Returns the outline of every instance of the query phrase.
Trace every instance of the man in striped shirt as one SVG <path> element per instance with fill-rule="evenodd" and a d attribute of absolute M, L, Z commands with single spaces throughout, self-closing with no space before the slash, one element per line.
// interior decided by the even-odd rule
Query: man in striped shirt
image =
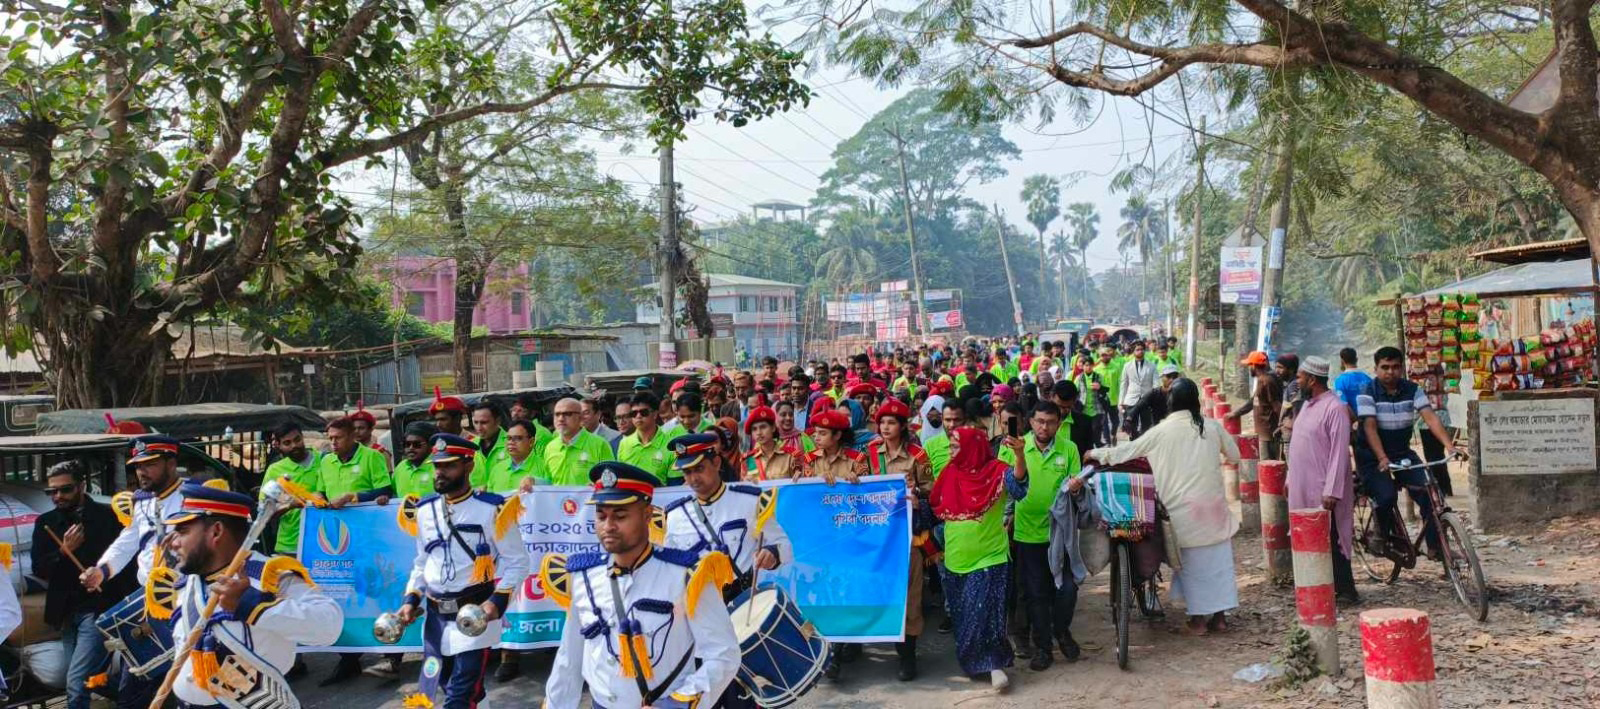
<path fill-rule="evenodd" d="M 1416 469 L 1391 474 L 1388 469 L 1392 461 L 1407 466 L 1423 461 L 1409 448 L 1416 421 L 1420 418 L 1438 440 L 1445 441 L 1445 457 L 1453 456 L 1454 445 L 1426 395 L 1415 383 L 1404 378 L 1404 365 L 1402 352 L 1394 347 L 1382 347 L 1374 355 L 1376 378 L 1357 397 L 1356 415 L 1363 430 L 1354 446 L 1356 462 L 1380 523 L 1389 535 L 1393 535 L 1398 492 L 1396 484 L 1421 486 L 1425 479 L 1424 470 Z M 1429 555 L 1437 558 L 1439 545 L 1436 528 L 1432 521 L 1431 500 L 1425 495 L 1417 495 L 1412 497 L 1420 509 L 1425 521 L 1424 533 Z"/>

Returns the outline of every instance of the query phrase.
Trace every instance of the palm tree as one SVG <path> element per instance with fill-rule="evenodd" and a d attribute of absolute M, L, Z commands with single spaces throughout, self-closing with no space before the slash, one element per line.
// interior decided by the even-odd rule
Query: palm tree
<path fill-rule="evenodd" d="M 1141 265 L 1141 293 L 1144 300 L 1148 301 L 1148 260 L 1165 242 L 1165 225 L 1162 210 L 1142 195 L 1129 195 L 1127 203 L 1119 212 L 1123 222 L 1118 229 L 1118 247 L 1120 252 L 1137 251 Z"/>
<path fill-rule="evenodd" d="M 1057 230 L 1050 242 L 1050 251 L 1059 269 L 1059 306 L 1057 312 L 1058 319 L 1064 318 L 1066 312 L 1068 275 L 1077 264 L 1078 258 L 1078 252 L 1071 240 L 1064 231 Z"/>
<path fill-rule="evenodd" d="M 1070 240 L 1072 245 L 1078 252 L 1078 261 L 1084 269 L 1082 288 L 1083 302 L 1088 304 L 1090 288 L 1087 260 L 1087 250 L 1098 236 L 1100 216 L 1092 203 L 1080 202 L 1069 205 L 1066 219 L 1071 232 Z"/>
<path fill-rule="evenodd" d="M 1026 204 L 1028 221 L 1035 227 L 1039 234 L 1040 278 L 1041 294 L 1048 293 L 1046 289 L 1046 254 L 1045 233 L 1049 226 L 1060 214 L 1060 181 L 1056 177 L 1044 174 L 1037 174 L 1026 177 L 1022 188 L 1021 197 Z"/>
<path fill-rule="evenodd" d="M 831 286 L 861 286 L 872 280 L 879 267 L 872 248 L 877 239 L 878 232 L 876 218 L 870 214 L 858 211 L 839 213 L 823 235 L 822 251 L 816 262 L 815 273 L 820 280 Z"/>

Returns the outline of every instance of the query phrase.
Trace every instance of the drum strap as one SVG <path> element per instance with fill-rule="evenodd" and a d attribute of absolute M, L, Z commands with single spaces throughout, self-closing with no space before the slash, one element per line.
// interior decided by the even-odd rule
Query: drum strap
<path fill-rule="evenodd" d="M 636 686 L 641 696 L 643 705 L 648 706 L 653 704 L 672 684 L 687 665 L 694 652 L 686 652 L 675 667 L 655 689 L 650 688 L 645 677 L 645 671 L 642 665 L 643 659 L 636 654 L 625 653 L 632 658 Z M 628 623 L 617 578 L 608 573 L 607 577 L 612 595 L 613 606 L 619 633 L 620 642 L 629 642 L 627 635 Z"/>

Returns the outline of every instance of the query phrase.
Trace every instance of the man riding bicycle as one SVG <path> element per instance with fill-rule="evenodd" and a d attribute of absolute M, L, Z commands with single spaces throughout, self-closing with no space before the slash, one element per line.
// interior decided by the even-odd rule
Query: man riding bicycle
<path fill-rule="evenodd" d="M 1356 414 L 1362 433 L 1356 437 L 1355 458 L 1364 486 L 1387 540 L 1396 534 L 1395 516 L 1398 497 L 1397 484 L 1421 486 L 1425 483 L 1425 471 L 1421 468 L 1391 473 L 1388 469 L 1393 460 L 1406 465 L 1422 460 L 1409 449 L 1414 427 L 1419 416 L 1437 440 L 1445 441 L 1445 457 L 1454 456 L 1454 445 L 1426 395 L 1417 384 L 1405 378 L 1403 356 L 1398 348 L 1385 346 L 1374 354 L 1376 377 L 1356 398 Z M 1429 495 L 1417 495 L 1412 498 L 1420 508 L 1425 521 L 1424 538 L 1430 558 L 1439 559 L 1439 542 Z"/>

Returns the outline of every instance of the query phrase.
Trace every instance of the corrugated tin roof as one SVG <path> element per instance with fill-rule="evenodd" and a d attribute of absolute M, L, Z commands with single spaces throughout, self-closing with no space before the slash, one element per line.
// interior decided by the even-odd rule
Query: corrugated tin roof
<path fill-rule="evenodd" d="M 758 286 L 771 287 L 799 288 L 799 285 L 771 280 L 732 274 L 706 274 L 710 287 Z"/>
<path fill-rule="evenodd" d="M 1587 239 L 1582 238 L 1560 240 L 1514 245 L 1481 251 L 1471 254 L 1475 258 L 1496 263 L 1513 264 L 1534 261 L 1551 261 L 1589 258 L 1590 249 Z"/>
<path fill-rule="evenodd" d="M 1471 293 L 1483 296 L 1527 295 L 1595 287 L 1590 262 L 1587 258 L 1567 261 L 1522 263 L 1495 270 L 1417 294 L 1423 296 L 1462 293 Z"/>

